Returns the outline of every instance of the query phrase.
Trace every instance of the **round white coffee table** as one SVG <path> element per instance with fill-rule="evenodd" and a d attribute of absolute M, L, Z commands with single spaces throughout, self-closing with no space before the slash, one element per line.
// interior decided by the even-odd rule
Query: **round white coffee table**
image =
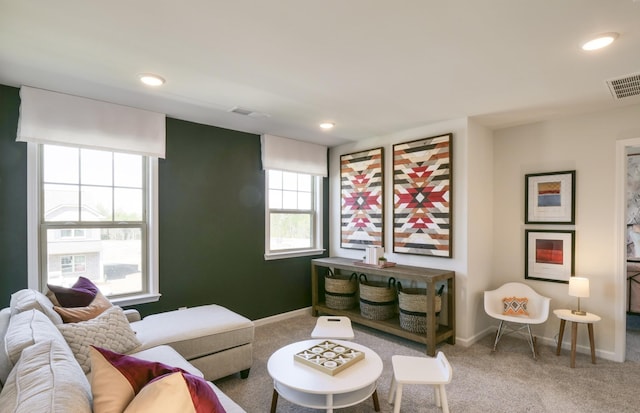
<path fill-rule="evenodd" d="M 365 353 L 365 358 L 339 372 L 333 376 L 309 366 L 294 360 L 294 355 L 326 340 L 315 339 L 298 342 L 286 346 L 278 350 L 269 358 L 267 367 L 270 375 L 274 381 L 274 389 L 271 409 L 272 413 L 276 410 L 278 395 L 295 404 L 311 408 L 324 409 L 329 413 L 333 412 L 333 408 L 342 408 L 357 404 L 372 396 L 375 410 L 379 412 L 379 405 L 376 392 L 377 380 L 382 373 L 383 363 L 379 356 L 372 350 L 364 346 L 349 341 L 329 340 L 333 342 Z"/>

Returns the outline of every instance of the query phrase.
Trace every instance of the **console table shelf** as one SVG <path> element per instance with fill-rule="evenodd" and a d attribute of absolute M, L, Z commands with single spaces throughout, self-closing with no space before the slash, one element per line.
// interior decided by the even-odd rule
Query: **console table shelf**
<path fill-rule="evenodd" d="M 426 353 L 431 356 L 435 356 L 437 344 L 444 341 L 455 345 L 455 273 L 451 271 L 401 265 L 386 268 L 366 267 L 354 264 L 354 259 L 332 257 L 330 258 L 320 258 L 312 260 L 312 312 L 315 317 L 320 313 L 332 315 L 347 316 L 354 322 L 394 335 L 418 342 L 426 344 Z M 319 276 L 318 268 L 329 268 L 378 276 L 384 278 L 394 277 L 397 281 L 417 281 L 426 285 L 427 295 L 427 329 L 426 334 L 415 333 L 401 328 L 398 317 L 387 320 L 371 320 L 362 316 L 359 309 L 339 310 L 327 307 L 324 301 L 321 301 L 324 291 L 320 289 L 323 278 Z M 446 296 L 442 298 L 446 301 L 446 324 L 438 324 L 435 314 L 435 292 L 437 288 L 437 283 L 447 283 Z"/>

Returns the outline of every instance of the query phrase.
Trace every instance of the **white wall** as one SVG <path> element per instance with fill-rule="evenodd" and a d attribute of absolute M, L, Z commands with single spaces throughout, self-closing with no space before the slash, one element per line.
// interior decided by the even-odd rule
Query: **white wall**
<path fill-rule="evenodd" d="M 616 140 L 640 137 L 640 105 L 636 106 L 543 122 L 500 130 L 494 132 L 493 245 L 493 261 L 494 275 L 492 287 L 514 280 L 524 281 L 524 228 L 547 229 L 576 229 L 575 274 L 590 278 L 591 298 L 582 299 L 582 308 L 601 316 L 603 320 L 595 326 L 596 348 L 599 356 L 618 361 L 623 360 L 624 320 L 625 291 L 621 286 L 625 278 L 621 271 L 620 254 L 616 249 L 621 243 L 616 239 L 618 232 L 616 226 L 619 201 L 616 201 Z M 576 170 L 576 226 L 546 225 L 524 225 L 524 175 L 529 173 Z M 525 282 L 540 293 L 552 298 L 551 309 L 576 307 L 576 299 L 568 296 L 566 284 L 529 280 Z M 535 329 L 535 333 L 548 344 L 553 344 L 560 322 L 552 314 L 547 323 Z M 586 329 L 578 331 L 579 351 L 588 352 L 588 339 Z M 565 332 L 565 344 L 569 340 Z"/>
<path fill-rule="evenodd" d="M 336 147 L 330 150 L 330 255 L 361 259 L 361 251 L 340 248 L 340 214 L 339 155 L 381 146 L 385 148 L 385 248 L 388 259 L 403 264 L 451 270 L 456 271 L 456 302 L 457 344 L 468 345 L 489 332 L 495 331 L 496 323 L 485 315 L 482 302 L 484 290 L 496 288 L 505 282 L 518 281 L 527 283 L 540 293 L 552 298 L 551 309 L 575 307 L 577 300 L 567 295 L 568 286 L 564 284 L 524 279 L 524 228 L 547 229 L 576 229 L 576 275 L 587 276 L 591 281 L 591 297 L 582 300 L 582 306 L 588 311 L 599 314 L 603 319 L 595 327 L 595 337 L 598 356 L 617 361 L 624 360 L 624 321 L 626 298 L 624 266 L 618 233 L 625 232 L 616 228 L 623 201 L 616 199 L 616 149 L 622 140 L 637 142 L 640 137 L 640 104 L 629 107 L 491 131 L 466 118 L 433 124 L 411 130 Z M 393 237 L 391 226 L 393 213 L 391 152 L 393 144 L 453 132 L 453 259 L 445 259 L 392 253 Z M 574 170 L 576 174 L 576 226 L 524 225 L 524 175 L 530 173 Z M 534 327 L 534 333 L 543 344 L 554 345 L 560 322 L 552 314 L 544 325 Z M 586 328 L 578 334 L 578 351 L 589 352 Z M 569 342 L 569 333 L 565 332 L 565 347 Z"/>
<path fill-rule="evenodd" d="M 461 291 L 467 297 L 461 296 L 461 302 L 465 302 L 466 310 L 464 317 L 469 320 L 467 331 L 459 331 L 460 336 L 466 338 L 469 344 L 484 336 L 488 331 L 495 332 L 496 324 L 485 315 L 483 300 L 485 290 L 491 289 L 493 282 L 493 243 L 494 221 L 493 217 L 494 205 L 493 195 L 494 191 L 494 177 L 493 132 L 473 122 L 469 121 L 468 138 L 468 186 L 467 190 L 468 204 L 468 225 L 467 229 L 468 255 L 468 283 L 466 291 Z"/>
<path fill-rule="evenodd" d="M 481 294 L 476 289 L 485 282 L 469 283 L 468 262 L 477 264 L 473 271 L 473 276 L 480 279 L 488 277 L 490 261 L 491 229 L 487 223 L 491 221 L 491 161 L 491 151 L 490 132 L 472 123 L 465 118 L 428 125 L 423 127 L 331 148 L 330 155 L 330 255 L 361 259 L 363 251 L 340 248 L 340 178 L 339 161 L 340 155 L 378 147 L 384 147 L 385 201 L 385 255 L 391 261 L 407 265 L 450 270 L 456 271 L 456 316 L 457 342 L 463 345 L 469 344 L 476 331 L 473 324 L 477 316 L 478 298 Z M 452 150 L 453 171 L 452 190 L 453 224 L 453 259 L 393 253 L 393 202 L 392 145 L 398 143 L 449 133 L 453 133 Z M 469 215 L 481 218 L 481 230 L 473 232 L 470 238 L 468 220 Z M 482 134 L 480 144 L 471 144 L 467 132 L 470 127 Z M 469 163 L 469 147 L 479 156 Z M 470 239 L 474 239 L 475 250 L 482 253 L 470 253 Z M 474 209 L 470 215 L 470 199 L 473 199 Z M 477 189 L 469 190 L 470 180 Z M 469 165 L 477 169 L 472 173 L 469 169 Z"/>

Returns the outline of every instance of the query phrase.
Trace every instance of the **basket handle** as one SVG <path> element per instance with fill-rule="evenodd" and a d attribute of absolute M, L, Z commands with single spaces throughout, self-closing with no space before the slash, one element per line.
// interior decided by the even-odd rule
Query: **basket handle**
<path fill-rule="evenodd" d="M 358 278 L 358 274 L 355 272 L 353 272 L 349 278 L 349 282 L 355 279 L 356 281 Z"/>
<path fill-rule="evenodd" d="M 392 288 L 392 283 L 395 287 L 396 283 L 396 279 L 394 277 L 390 277 L 388 281 L 388 288 Z"/>
<path fill-rule="evenodd" d="M 364 277 L 364 282 L 367 282 L 368 281 L 366 275 L 362 273 L 361 273 L 358 278 L 360 283 L 362 283 L 362 281 Z"/>
<path fill-rule="evenodd" d="M 328 272 L 326 276 L 331 278 L 335 278 L 333 277 L 335 276 L 332 270 L 330 269 L 332 268 L 328 268 Z"/>
<path fill-rule="evenodd" d="M 402 286 L 400 282 L 398 281 L 396 284 L 398 292 L 402 291 Z"/>

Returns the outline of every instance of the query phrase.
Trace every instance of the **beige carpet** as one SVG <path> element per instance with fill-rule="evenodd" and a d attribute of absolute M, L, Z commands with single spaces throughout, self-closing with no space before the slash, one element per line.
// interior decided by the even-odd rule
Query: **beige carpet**
<path fill-rule="evenodd" d="M 453 380 L 446 388 L 451 412 L 463 413 L 472 412 L 500 412 L 571 413 L 640 412 L 640 362 L 632 361 L 618 363 L 600 359 L 593 366 L 588 355 L 578 354 L 575 369 L 570 369 L 568 349 L 556 357 L 555 348 L 539 345 L 539 361 L 533 361 L 525 341 L 515 337 L 505 337 L 495 353 L 491 353 L 492 337 L 486 337 L 471 347 L 444 344 L 437 348 L 445 353 L 453 367 Z M 215 383 L 249 413 L 269 412 L 272 394 L 272 382 L 266 370 L 267 360 L 274 351 L 291 342 L 308 339 L 316 320 L 309 315 L 296 317 L 256 328 L 254 361 L 249 378 L 243 381 L 238 375 L 219 380 Z M 425 346 L 355 325 L 355 341 L 376 350 L 384 362 L 383 374 L 377 382 L 381 412 L 392 412 L 392 407 L 387 401 L 391 372 L 391 355 L 396 354 L 423 356 Z M 433 392 L 423 386 L 406 386 L 403 396 L 402 412 L 442 412 L 434 406 Z M 319 412 L 316 410 L 296 406 L 281 397 L 276 412 Z M 354 413 L 375 412 L 370 399 L 358 405 L 336 411 L 339 413 Z"/>

